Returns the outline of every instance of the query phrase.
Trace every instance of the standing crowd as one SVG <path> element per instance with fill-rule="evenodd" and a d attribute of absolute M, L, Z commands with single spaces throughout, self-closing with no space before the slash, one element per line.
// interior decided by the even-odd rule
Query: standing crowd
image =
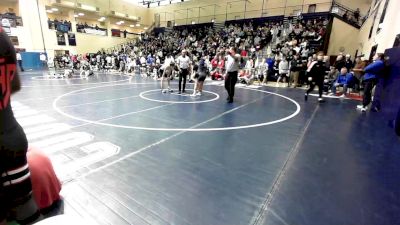
<path fill-rule="evenodd" d="M 363 88 L 365 89 L 364 98 L 368 99 L 369 89 L 379 82 L 369 82 L 369 74 L 365 71 L 368 61 L 358 56 L 354 62 L 350 55 L 342 53 L 334 59 L 322 53 L 329 18 L 321 17 L 310 19 L 293 19 L 285 24 L 281 21 L 257 24 L 247 23 L 227 25 L 220 30 L 216 30 L 207 24 L 175 28 L 171 33 L 145 34 L 138 40 L 124 44 L 107 52 L 102 50 L 94 54 L 63 56 L 58 60 L 58 65 L 80 68 L 84 65 L 92 71 L 115 71 L 129 74 L 138 73 L 144 76 L 152 76 L 161 80 L 161 87 L 163 93 L 172 91 L 169 84 L 171 79 L 178 78 L 179 82 L 178 92 L 186 92 L 185 88 L 187 79 L 196 83 L 193 95 L 201 95 L 202 86 L 206 77 L 216 80 L 224 80 L 229 83 L 238 82 L 250 85 L 257 82 L 262 85 L 266 85 L 270 80 L 276 82 L 276 86 L 283 86 L 295 88 L 305 86 L 309 89 L 306 96 L 318 85 L 319 91 L 319 101 L 323 102 L 322 95 L 325 91 L 328 95 L 336 95 L 339 88 L 343 88 L 340 97 L 346 97 L 349 91 L 358 91 Z M 234 51 L 234 63 L 238 67 L 233 69 L 238 73 L 238 77 L 231 80 L 229 74 L 232 64 L 230 60 Z M 374 110 L 380 110 L 378 105 Z M 366 110 L 363 106 L 360 110 Z"/>

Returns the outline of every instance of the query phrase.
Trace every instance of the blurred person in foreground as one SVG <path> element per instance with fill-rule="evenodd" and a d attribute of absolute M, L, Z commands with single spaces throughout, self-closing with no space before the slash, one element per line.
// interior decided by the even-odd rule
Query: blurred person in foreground
<path fill-rule="evenodd" d="M 21 86 L 17 68 L 17 60 L 15 50 L 10 40 L 2 28 L 0 26 L 0 120 L 0 225 L 6 224 L 6 218 L 15 219 L 20 224 L 27 224 L 33 222 L 41 216 L 32 196 L 32 187 L 29 167 L 27 161 L 27 156 L 28 142 L 25 134 L 22 128 L 16 120 L 14 116 L 12 108 L 10 104 L 10 95 L 20 90 Z"/>

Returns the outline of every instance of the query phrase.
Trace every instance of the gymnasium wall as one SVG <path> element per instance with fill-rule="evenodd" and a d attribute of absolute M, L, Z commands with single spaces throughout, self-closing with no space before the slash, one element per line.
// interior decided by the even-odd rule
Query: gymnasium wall
<path fill-rule="evenodd" d="M 115 37 L 111 37 L 111 29 L 127 30 L 128 32 L 137 33 L 141 32 L 141 30 L 127 26 L 121 26 L 115 25 L 115 20 L 110 20 L 106 21 L 106 27 L 109 27 L 108 36 L 102 36 L 80 33 L 76 32 L 76 22 L 73 10 L 67 10 L 61 14 L 50 14 L 46 13 L 45 6 L 50 4 L 50 0 L 39 0 L 39 13 L 36 1 L 30 0 L 19 0 L 24 3 L 19 5 L 18 10 L 23 20 L 24 26 L 13 29 L 14 33 L 19 38 L 19 45 L 15 46 L 18 48 L 24 48 L 28 52 L 43 52 L 45 47 L 50 58 L 54 56 L 54 50 L 67 50 L 75 54 L 81 54 L 89 52 L 96 52 L 102 48 L 106 49 L 128 41 L 130 39 L 137 37 L 137 35 L 128 35 L 128 39 Z M 67 36 L 65 36 L 66 41 L 66 45 L 62 46 L 57 44 L 56 30 L 49 30 L 47 22 L 48 18 L 54 20 L 55 18 L 64 20 L 66 19 L 72 22 L 72 31 L 75 35 L 77 46 L 69 46 Z M 95 1 L 85 0 L 84 3 L 94 5 L 100 2 L 104 8 L 105 6 L 105 2 L 110 3 L 114 0 L 106 1 Z M 90 25 L 100 23 L 95 19 L 79 19 L 79 22 L 86 22 Z M 124 11 L 131 10 L 136 7 L 126 5 L 127 6 L 114 6 L 113 10 L 116 9 L 123 11 L 120 7 L 124 7 Z M 141 8 L 136 15 L 144 15 L 143 12 L 147 12 L 146 10 Z M 104 14 L 109 13 L 108 11 L 109 7 L 103 9 L 105 9 Z M 96 5 L 98 7 L 102 6 Z M 143 18 L 141 22 L 143 23 Z"/>
<path fill-rule="evenodd" d="M 378 27 L 379 21 L 380 21 L 384 6 L 386 0 L 382 0 L 379 8 L 375 8 L 377 15 L 376 19 L 374 21 L 374 15 L 371 15 L 366 22 L 361 28 L 359 33 L 357 46 L 360 54 L 365 54 L 366 57 L 369 57 L 371 49 L 374 45 L 378 45 L 377 52 L 383 53 L 387 49 L 393 47 L 393 45 L 396 35 L 400 33 L 400 14 L 398 9 L 400 8 L 400 1 L 396 0 L 390 0 L 389 4 L 387 8 L 385 19 L 382 25 L 382 29 L 377 33 Z M 369 34 L 373 24 L 374 26 L 371 37 L 369 39 Z"/>
<path fill-rule="evenodd" d="M 327 54 L 330 55 L 337 55 L 341 52 L 344 52 L 345 54 L 349 54 L 352 56 L 354 56 L 357 50 L 359 29 L 356 28 L 348 24 L 337 18 L 334 18 L 333 21 L 331 34 L 330 38 L 328 51 Z"/>
<path fill-rule="evenodd" d="M 366 15 L 371 5 L 372 0 L 336 0 L 334 1 L 349 8 L 353 10 L 355 10 L 358 8 L 360 9 L 361 15 Z"/>
<path fill-rule="evenodd" d="M 237 19 L 274 16 L 279 15 L 290 15 L 296 12 L 307 12 L 309 5 L 316 4 L 316 12 L 329 11 L 332 0 L 264 0 L 241 1 L 221 0 L 217 2 L 213 0 L 197 0 L 147 9 L 148 8 L 137 6 L 122 0 L 83 0 L 79 2 L 101 8 L 99 15 L 108 15 L 111 10 L 141 17 L 141 23 L 149 26 L 153 23 L 155 14 L 160 14 L 161 26 L 166 26 L 167 20 L 174 21 L 179 25 L 189 24 L 193 21 L 197 23 L 209 22 L 214 19 L 218 22 Z M 77 46 L 62 46 L 57 45 L 55 30 L 48 30 L 47 23 L 48 15 L 53 19 L 59 16 L 45 13 L 45 5 L 49 5 L 53 0 L 39 0 L 40 21 L 35 0 L 20 0 L 23 4 L 14 3 L 14 7 L 19 7 L 15 10 L 23 17 L 24 27 L 15 28 L 14 32 L 18 34 L 19 40 L 19 48 L 24 48 L 28 51 L 35 52 L 42 52 L 44 48 L 43 39 L 50 56 L 57 50 L 66 50 L 79 54 L 98 50 L 100 46 L 106 49 L 127 41 L 123 38 L 111 37 L 110 29 L 114 28 L 131 32 L 140 32 L 139 28 L 132 28 L 127 25 L 123 26 L 115 25 L 115 21 L 109 19 L 106 24 L 109 30 L 107 37 L 76 33 L 75 22 L 72 11 L 59 17 L 69 19 L 73 24 L 73 31 L 76 35 Z M 372 46 L 378 43 L 378 51 L 382 52 L 393 45 L 396 34 L 400 33 L 400 28 L 398 23 L 400 16 L 396 11 L 400 6 L 400 0 L 391 0 L 382 31 L 376 34 L 377 24 L 382 13 L 385 0 L 381 0 L 381 5 L 378 10 L 378 17 L 374 22 L 372 15 L 359 31 L 335 18 L 328 54 L 335 55 L 340 52 L 341 47 L 345 47 L 345 52 L 354 55 L 356 50 L 368 56 Z M 359 0 L 353 1 L 335 0 L 353 9 L 360 8 L 362 12 L 367 11 L 371 0 Z M 375 21 L 375 26 L 372 37 L 368 38 L 370 27 Z M 11 7 L 0 4 L 0 11 Z M 40 23 L 43 23 L 43 38 L 41 32 Z M 87 22 L 91 24 L 92 20 Z"/>
<path fill-rule="evenodd" d="M 240 1 L 222 0 L 218 1 L 210 0 L 192 0 L 194 1 L 185 2 L 178 4 L 173 4 L 154 8 L 150 8 L 151 15 L 160 14 L 161 26 L 166 26 L 166 21 L 175 21 L 176 24 L 180 25 L 189 24 L 193 21 L 197 23 L 204 23 L 209 22 L 214 19 L 218 22 L 223 22 L 226 20 L 231 20 L 249 18 L 266 17 L 282 15 L 291 15 L 297 12 L 307 12 L 310 4 L 317 4 L 316 12 L 324 12 L 329 11 L 333 0 L 293 0 L 289 1 L 281 0 L 268 0 Z"/>
<path fill-rule="evenodd" d="M 132 39 L 133 39 L 133 35 L 130 39 L 106 36 L 90 35 L 92 34 L 75 33 L 76 42 L 76 46 L 69 46 L 67 38 L 66 36 L 66 46 L 61 46 L 57 44 L 56 31 L 52 30 L 49 30 L 45 38 L 46 44 L 46 49 L 49 57 L 54 57 L 54 50 L 67 50 L 71 53 L 76 54 L 93 53 L 98 51 L 103 48 L 106 49 L 109 47 L 113 47 L 122 43 L 124 43 Z"/>
<path fill-rule="evenodd" d="M 8 12 L 9 7 L 10 8 L 14 10 L 14 12 L 17 16 L 21 15 L 19 13 L 18 7 L 19 9 L 18 5 L 18 2 L 4 2 L 0 1 L 0 14 L 2 14 Z"/>

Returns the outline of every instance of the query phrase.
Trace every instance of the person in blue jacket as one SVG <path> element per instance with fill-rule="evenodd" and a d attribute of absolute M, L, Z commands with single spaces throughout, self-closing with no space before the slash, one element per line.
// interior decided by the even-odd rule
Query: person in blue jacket
<path fill-rule="evenodd" d="M 371 102 L 372 95 L 372 91 L 375 85 L 377 85 L 379 80 L 381 84 L 382 82 L 382 74 L 384 70 L 385 66 L 384 61 L 384 54 L 380 53 L 377 53 L 373 58 L 374 62 L 367 66 L 364 70 L 365 74 L 363 78 L 364 88 L 363 104 L 356 107 L 360 110 L 365 113 L 368 108 L 368 106 Z M 379 103 L 374 102 L 373 105 L 372 110 L 375 111 L 379 111 Z M 379 102 L 379 100 L 376 95 L 373 100 L 375 101 Z"/>
<path fill-rule="evenodd" d="M 268 66 L 268 70 L 266 78 L 264 82 L 267 83 L 268 78 L 270 78 L 274 76 L 274 67 L 275 61 L 273 57 L 272 56 L 268 56 L 268 59 L 267 57 L 266 62 Z"/>
<path fill-rule="evenodd" d="M 332 95 L 336 95 L 337 89 L 337 87 L 343 87 L 343 94 L 339 97 L 345 97 L 346 93 L 347 93 L 347 89 L 350 83 L 353 76 L 350 72 L 349 74 L 348 71 L 346 67 L 342 67 L 340 72 L 332 86 Z"/>

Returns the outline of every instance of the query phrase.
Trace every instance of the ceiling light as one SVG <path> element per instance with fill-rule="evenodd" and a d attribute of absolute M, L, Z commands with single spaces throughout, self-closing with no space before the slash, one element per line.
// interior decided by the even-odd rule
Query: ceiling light
<path fill-rule="evenodd" d="M 144 26 L 144 30 L 147 30 L 149 28 L 145 27 Z"/>
<path fill-rule="evenodd" d="M 130 25 L 130 27 L 134 27 L 134 25 Z"/>
<path fill-rule="evenodd" d="M 61 0 L 61 3 L 60 4 L 70 7 L 75 7 L 75 2 L 73 2 Z"/>
<path fill-rule="evenodd" d="M 194 21 L 192 21 L 192 24 L 196 24 L 196 22 Z"/>
<path fill-rule="evenodd" d="M 168 1 L 161 1 L 159 5 L 160 6 L 164 6 L 170 4 Z"/>
<path fill-rule="evenodd" d="M 215 19 L 212 19 L 211 22 L 214 23 L 215 21 Z"/>
<path fill-rule="evenodd" d="M 48 13 L 52 13 L 54 12 L 50 9 L 45 11 Z"/>
<path fill-rule="evenodd" d="M 140 24 L 136 24 L 136 27 L 140 27 Z"/>
<path fill-rule="evenodd" d="M 74 14 L 75 19 L 76 17 L 80 17 L 76 14 Z"/>
<path fill-rule="evenodd" d="M 78 13 L 79 16 L 84 16 L 86 14 L 82 13 Z"/>
<path fill-rule="evenodd" d="M 96 7 L 88 5 L 82 4 L 81 3 L 81 8 L 88 11 L 96 11 Z"/>
<path fill-rule="evenodd" d="M 119 21 L 119 23 L 124 24 L 124 21 L 120 20 L 122 21 Z"/>
<path fill-rule="evenodd" d="M 53 8 L 50 10 L 54 11 L 58 11 L 58 8 Z"/>

